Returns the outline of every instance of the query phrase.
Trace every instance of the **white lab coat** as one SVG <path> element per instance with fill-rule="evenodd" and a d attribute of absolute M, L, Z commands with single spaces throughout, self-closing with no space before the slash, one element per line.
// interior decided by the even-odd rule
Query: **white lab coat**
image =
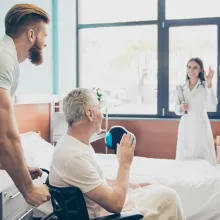
<path fill-rule="evenodd" d="M 216 164 L 216 156 L 214 143 L 212 131 L 209 119 L 206 111 L 211 111 L 216 110 L 217 102 L 217 98 L 214 93 L 213 88 L 208 88 L 206 82 L 203 82 L 204 86 L 202 85 L 199 79 L 196 86 L 190 92 L 189 85 L 189 80 L 183 87 L 183 92 L 185 99 L 189 106 L 188 114 L 180 113 L 180 102 L 176 93 L 175 111 L 176 115 L 182 115 L 180 121 L 178 131 L 176 158 L 182 160 L 187 159 L 191 159 L 195 158 L 207 160 L 211 164 L 215 166 Z"/>

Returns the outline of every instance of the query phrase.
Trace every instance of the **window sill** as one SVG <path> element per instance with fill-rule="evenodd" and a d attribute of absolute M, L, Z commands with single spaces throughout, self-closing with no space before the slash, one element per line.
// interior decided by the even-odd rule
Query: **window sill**
<path fill-rule="evenodd" d="M 51 103 L 58 102 L 58 95 L 48 94 L 21 94 L 19 95 L 15 95 L 14 98 L 14 103 L 15 105 L 20 104 L 38 104 Z"/>

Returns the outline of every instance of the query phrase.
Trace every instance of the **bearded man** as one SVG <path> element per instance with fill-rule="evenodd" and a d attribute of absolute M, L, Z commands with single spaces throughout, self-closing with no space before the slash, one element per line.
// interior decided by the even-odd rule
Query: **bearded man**
<path fill-rule="evenodd" d="M 1 168 L 6 170 L 25 199 L 30 205 L 38 206 L 50 199 L 50 195 L 45 185 L 36 186 L 32 180 L 43 174 L 39 168 L 29 168 L 25 162 L 18 130 L 13 110 L 13 105 L 12 98 L 16 91 L 19 79 L 19 64 L 29 58 L 33 64 L 38 65 L 43 62 L 43 56 L 42 52 L 44 47 L 46 46 L 45 41 L 46 35 L 47 37 L 46 26 L 50 21 L 48 14 L 42 9 L 34 5 L 28 4 L 17 4 L 9 10 L 5 17 L 5 35 L 2 40 L 0 40 L 0 118 L 0 158 Z"/>

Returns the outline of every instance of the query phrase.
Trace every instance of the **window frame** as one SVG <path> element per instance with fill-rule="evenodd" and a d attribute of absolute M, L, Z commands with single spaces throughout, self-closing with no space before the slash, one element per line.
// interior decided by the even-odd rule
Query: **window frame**
<path fill-rule="evenodd" d="M 76 56 L 76 84 L 78 88 L 80 85 L 79 58 L 79 40 L 79 31 L 82 29 L 96 28 L 109 27 L 132 26 L 143 25 L 157 25 L 158 40 L 157 45 L 158 51 L 157 55 L 158 61 L 158 70 L 157 77 L 158 81 L 157 92 L 157 114 L 144 114 L 140 115 L 132 114 L 109 114 L 109 117 L 120 118 L 169 118 L 173 119 L 180 117 L 176 116 L 174 112 L 170 112 L 168 107 L 169 107 L 169 57 L 169 28 L 172 27 L 188 26 L 209 25 L 213 25 L 213 24 L 218 26 L 218 40 L 217 44 L 218 49 L 217 58 L 217 72 L 214 74 L 217 74 L 217 94 L 220 94 L 220 55 L 220 17 L 204 18 L 181 19 L 169 20 L 165 18 L 165 0 L 159 0 L 157 5 L 158 9 L 158 19 L 156 20 L 143 21 L 127 22 L 105 23 L 87 24 L 79 24 L 78 21 L 79 14 L 78 5 L 78 0 L 76 0 Z M 210 119 L 220 119 L 220 103 L 217 106 L 217 111 L 213 113 L 208 113 Z M 218 97 L 218 101 L 220 101 L 220 97 Z"/>
<path fill-rule="evenodd" d="M 220 55 L 219 57 L 220 49 L 220 18 L 201 18 L 197 19 L 177 20 L 168 20 L 165 22 L 164 29 L 164 42 L 165 40 L 164 49 L 164 53 L 166 54 L 164 57 L 164 103 L 165 115 L 169 118 L 177 118 L 180 116 L 176 116 L 174 112 L 169 111 L 169 57 L 169 28 L 174 27 L 191 26 L 201 26 L 212 25 L 216 25 L 218 29 L 217 48 L 218 48 L 217 57 L 217 72 L 215 73 L 217 76 L 217 94 L 220 94 L 220 82 L 219 77 L 220 71 Z M 209 118 L 212 119 L 220 119 L 220 106 L 218 103 L 216 110 L 218 111 L 208 113 Z M 218 96 L 218 100 L 219 102 L 219 98 Z"/>

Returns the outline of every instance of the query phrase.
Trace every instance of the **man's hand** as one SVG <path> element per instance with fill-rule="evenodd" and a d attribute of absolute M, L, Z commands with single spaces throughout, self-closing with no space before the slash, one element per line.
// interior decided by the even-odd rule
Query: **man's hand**
<path fill-rule="evenodd" d="M 130 182 L 128 188 L 135 189 L 140 188 L 140 185 L 136 184 L 132 184 Z"/>
<path fill-rule="evenodd" d="M 41 177 L 43 172 L 42 172 L 40 168 L 36 167 L 28 167 L 28 169 L 33 180 L 39 178 L 37 177 Z"/>
<path fill-rule="evenodd" d="M 38 177 L 42 176 L 42 172 L 40 168 L 36 167 L 28 167 L 29 172 L 33 180 L 38 178 Z M 0 170 L 5 170 L 2 164 L 0 162 Z"/>
<path fill-rule="evenodd" d="M 134 155 L 134 151 L 136 144 L 136 138 L 130 133 L 126 133 L 128 134 L 123 134 L 122 138 L 120 142 L 120 146 L 118 143 L 117 146 L 117 156 L 120 166 L 124 166 L 128 168 L 130 168 L 131 164 L 133 160 Z"/>
<path fill-rule="evenodd" d="M 42 184 L 44 185 L 37 186 L 33 185 L 32 189 L 30 191 L 23 193 L 23 195 L 27 203 L 33 206 L 37 207 L 42 204 L 49 200 L 50 200 L 50 194 L 46 185 Z"/>
<path fill-rule="evenodd" d="M 143 187 L 150 185 L 151 185 L 151 183 L 145 182 L 137 184 L 129 184 L 129 188 L 135 189 Z"/>
<path fill-rule="evenodd" d="M 140 187 L 144 187 L 150 185 L 152 185 L 152 183 L 147 182 L 143 182 L 138 184 Z"/>

